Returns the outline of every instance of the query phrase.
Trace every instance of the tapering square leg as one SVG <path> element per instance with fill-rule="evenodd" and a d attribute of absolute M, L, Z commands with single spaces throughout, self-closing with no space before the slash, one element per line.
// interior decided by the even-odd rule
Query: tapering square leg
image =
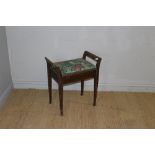
<path fill-rule="evenodd" d="M 81 80 L 81 96 L 83 96 L 84 88 L 84 80 Z"/>
<path fill-rule="evenodd" d="M 49 102 L 51 105 L 52 99 L 52 79 L 49 79 L 48 85 L 49 95 Z"/>
<path fill-rule="evenodd" d="M 60 107 L 60 113 L 62 117 L 63 115 L 63 87 L 60 83 L 59 88 L 59 93 Z"/>
<path fill-rule="evenodd" d="M 94 79 L 94 101 L 93 106 L 96 106 L 96 102 L 97 94 L 98 83 L 97 76 L 95 76 Z"/>
<path fill-rule="evenodd" d="M 47 68 L 48 80 L 48 86 L 49 98 L 49 102 L 51 105 L 52 99 L 52 81 L 51 72 L 49 66 L 47 64 Z"/>

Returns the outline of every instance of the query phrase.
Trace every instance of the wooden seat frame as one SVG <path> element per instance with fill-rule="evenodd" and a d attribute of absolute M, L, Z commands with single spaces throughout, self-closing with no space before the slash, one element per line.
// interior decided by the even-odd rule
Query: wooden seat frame
<path fill-rule="evenodd" d="M 86 60 L 86 57 L 88 57 L 93 60 L 96 61 L 96 68 L 84 71 L 81 71 L 69 74 L 62 76 L 62 74 L 60 68 L 52 62 L 46 57 L 45 57 L 47 64 L 47 70 L 48 82 L 49 100 L 50 105 L 52 101 L 52 77 L 58 84 L 59 91 L 60 109 L 60 113 L 62 117 L 63 115 L 63 86 L 66 84 L 74 83 L 79 82 L 81 82 L 81 96 L 83 95 L 84 87 L 84 80 L 93 79 L 94 79 L 94 96 L 93 105 L 96 106 L 97 90 L 98 89 L 99 73 L 100 64 L 102 59 L 99 57 L 87 51 L 85 51 L 82 58 Z"/>

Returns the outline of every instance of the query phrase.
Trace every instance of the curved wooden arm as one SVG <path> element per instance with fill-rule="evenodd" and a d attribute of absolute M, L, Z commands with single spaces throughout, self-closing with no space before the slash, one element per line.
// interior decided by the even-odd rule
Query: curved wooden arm
<path fill-rule="evenodd" d="M 99 69 L 102 58 L 99 57 L 94 54 L 87 51 L 85 51 L 83 55 L 83 59 L 87 59 L 85 58 L 88 57 L 97 62 L 96 65 L 97 71 L 99 71 Z"/>
<path fill-rule="evenodd" d="M 102 58 L 99 57 L 94 54 L 87 51 L 85 51 L 83 55 L 84 60 L 87 56 L 88 57 L 94 60 L 95 61 L 100 61 L 101 63 Z"/>
<path fill-rule="evenodd" d="M 45 59 L 47 63 L 48 76 L 49 74 L 51 78 L 51 72 L 52 72 L 57 75 L 58 79 L 62 78 L 62 75 L 59 67 L 57 66 L 46 57 L 45 58 Z"/>

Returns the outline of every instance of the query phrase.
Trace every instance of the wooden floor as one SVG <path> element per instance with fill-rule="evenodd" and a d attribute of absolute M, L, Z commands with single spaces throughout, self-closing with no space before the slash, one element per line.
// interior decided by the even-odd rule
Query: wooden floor
<path fill-rule="evenodd" d="M 27 90 L 14 90 L 8 99 L 6 103 L 0 110 L 0 128 L 155 128 L 155 93 L 124 93 L 106 92 L 102 92 L 98 93 L 97 103 L 96 107 L 92 106 L 93 98 L 93 92 L 85 92 L 84 96 L 80 96 L 80 92 L 76 91 L 64 91 L 64 117 L 60 116 L 59 107 L 58 91 L 53 91 L 53 100 L 52 105 L 48 104 L 48 94 L 47 90 L 41 90 L 29 89 Z"/>

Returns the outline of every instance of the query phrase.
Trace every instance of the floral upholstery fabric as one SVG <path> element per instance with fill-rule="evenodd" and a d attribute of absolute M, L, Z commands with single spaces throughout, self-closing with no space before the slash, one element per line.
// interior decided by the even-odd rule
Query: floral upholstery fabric
<path fill-rule="evenodd" d="M 77 59 L 66 61 L 55 63 L 60 69 L 62 73 L 62 75 L 65 75 L 81 71 L 87 71 L 85 70 L 95 69 L 96 67 L 95 65 L 89 62 L 84 59 L 80 58 Z"/>

